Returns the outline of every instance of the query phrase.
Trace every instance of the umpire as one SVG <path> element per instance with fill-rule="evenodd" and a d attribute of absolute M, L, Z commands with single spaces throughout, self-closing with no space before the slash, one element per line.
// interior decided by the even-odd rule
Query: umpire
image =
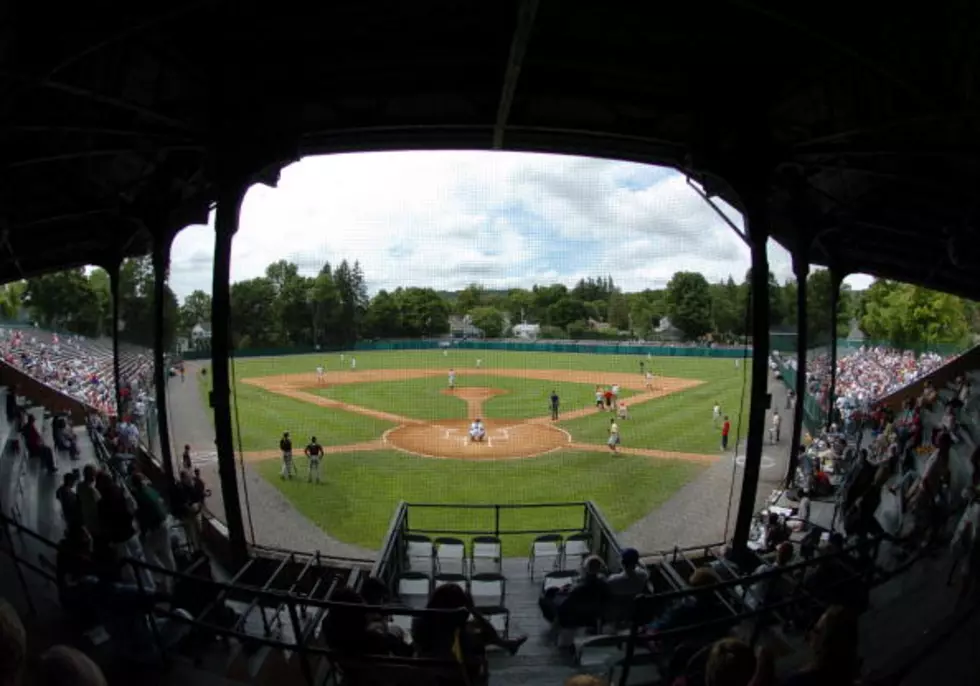
<path fill-rule="evenodd" d="M 557 421 L 559 417 L 559 397 L 554 389 L 553 389 L 550 398 L 551 417 L 552 421 Z"/>

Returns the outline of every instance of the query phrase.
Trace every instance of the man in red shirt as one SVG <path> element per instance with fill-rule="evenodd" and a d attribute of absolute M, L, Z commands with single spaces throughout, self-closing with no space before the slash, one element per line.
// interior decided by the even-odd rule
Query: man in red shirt
<path fill-rule="evenodd" d="M 723 451 L 727 449 L 728 445 L 728 441 L 730 430 L 730 422 L 728 416 L 724 416 L 724 421 L 722 427 L 721 443 Z"/>

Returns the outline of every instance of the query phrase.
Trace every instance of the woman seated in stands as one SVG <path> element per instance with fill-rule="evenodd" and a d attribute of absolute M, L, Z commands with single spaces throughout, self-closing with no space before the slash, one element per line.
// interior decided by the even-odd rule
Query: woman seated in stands
<path fill-rule="evenodd" d="M 54 473 L 58 471 L 55 466 L 53 453 L 50 447 L 46 445 L 36 425 L 36 420 L 33 414 L 28 414 L 27 419 L 27 423 L 23 430 L 23 434 L 25 438 L 25 442 L 29 456 L 34 457 L 40 457 L 46 468 L 50 473 Z"/>
<path fill-rule="evenodd" d="M 641 629 L 642 633 L 650 640 L 649 647 L 653 650 L 660 649 L 656 642 L 659 633 L 702 624 L 723 618 L 728 615 L 728 611 L 718 598 L 717 594 L 709 591 L 685 596 L 674 601 L 655 619 Z M 703 567 L 695 570 L 688 582 L 690 589 L 704 588 L 720 583 L 720 579 L 713 569 Z M 703 637 L 712 640 L 719 635 L 726 633 L 729 627 L 713 627 L 704 632 Z"/>
<path fill-rule="evenodd" d="M 417 656 L 438 659 L 454 659 L 465 664 L 471 683 L 485 683 L 487 676 L 485 648 L 493 644 L 515 654 L 524 643 L 528 637 L 502 638 L 488 620 L 477 611 L 468 592 L 454 584 L 446 584 L 435 589 L 428 600 L 427 609 L 450 610 L 460 611 L 415 616 L 412 626 L 412 636 Z"/>
<path fill-rule="evenodd" d="M 809 642 L 812 653 L 812 661 L 806 668 L 784 680 L 782 686 L 847 686 L 856 682 L 860 669 L 860 660 L 858 654 L 858 625 L 855 613 L 839 605 L 834 605 L 826 610 L 811 630 L 809 636 Z"/>
<path fill-rule="evenodd" d="M 64 415 L 56 415 L 53 420 L 53 433 L 56 447 L 63 449 L 68 451 L 71 459 L 78 459 L 79 453 L 75 435 L 72 430 L 68 418 Z"/>
<path fill-rule="evenodd" d="M 938 394 L 931 382 L 928 380 L 924 382 L 920 398 L 921 406 L 927 409 L 931 408 L 938 398 Z"/>
<path fill-rule="evenodd" d="M 549 588 L 539 599 L 539 606 L 545 619 L 550 623 L 557 623 L 561 628 L 596 627 L 598 622 L 602 619 L 611 595 L 607 582 L 603 574 L 603 564 L 600 558 L 594 555 L 587 557 L 583 564 L 581 575 L 575 584 L 559 588 L 555 587 Z"/>
<path fill-rule="evenodd" d="M 371 655 L 385 655 L 412 656 L 412 649 L 398 634 L 383 629 L 376 623 L 369 622 L 369 614 L 363 597 L 352 588 L 342 588 L 334 592 L 329 599 L 334 602 L 345 603 L 347 607 L 334 607 L 329 610 L 323 620 L 322 627 L 324 638 L 329 646 L 333 649 L 350 656 Z"/>

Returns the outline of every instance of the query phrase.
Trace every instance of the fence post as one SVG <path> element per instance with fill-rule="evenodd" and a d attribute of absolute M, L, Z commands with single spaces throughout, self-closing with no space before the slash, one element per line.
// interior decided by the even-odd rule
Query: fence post
<path fill-rule="evenodd" d="M 286 602 L 290 616 L 296 645 L 302 673 L 306 682 L 309 686 L 313 686 L 314 682 L 314 678 L 303 638 L 301 627 L 293 599 L 289 597 Z"/>

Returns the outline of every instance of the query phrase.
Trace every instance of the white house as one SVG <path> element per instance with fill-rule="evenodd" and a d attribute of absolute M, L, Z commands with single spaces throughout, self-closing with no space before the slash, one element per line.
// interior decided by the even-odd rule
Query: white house
<path fill-rule="evenodd" d="M 191 329 L 190 338 L 191 347 L 196 348 L 206 347 L 210 344 L 211 334 L 211 327 L 210 323 L 203 323 L 199 322 Z"/>
<path fill-rule="evenodd" d="M 513 326 L 512 331 L 514 336 L 518 338 L 532 339 L 536 339 L 540 334 L 541 329 L 540 325 L 536 324 L 521 323 Z"/>
<path fill-rule="evenodd" d="M 454 338 L 481 338 L 483 335 L 483 330 L 473 325 L 469 315 L 462 316 L 456 315 L 451 315 L 449 319 L 450 331 L 450 336 Z"/>

